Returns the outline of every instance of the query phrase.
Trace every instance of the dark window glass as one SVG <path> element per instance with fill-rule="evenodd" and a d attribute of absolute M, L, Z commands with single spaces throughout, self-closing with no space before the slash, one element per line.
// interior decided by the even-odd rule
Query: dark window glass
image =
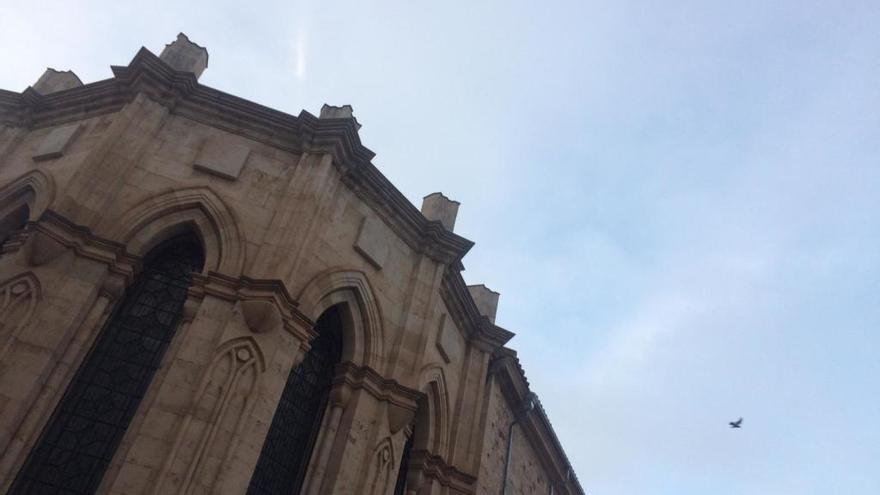
<path fill-rule="evenodd" d="M 413 446 L 413 441 L 415 433 L 414 430 L 405 443 L 400 464 L 395 488 L 394 495 L 404 495 L 406 488 L 406 481 L 411 451 Z"/>
<path fill-rule="evenodd" d="M 190 235 L 170 239 L 153 249 L 144 261 L 144 269 L 128 289 L 106 323 L 12 485 L 8 494 L 73 495 L 87 495 L 95 492 L 115 451 L 150 383 L 177 326 L 193 271 L 202 270 L 203 254 L 199 242 Z"/>
<path fill-rule="evenodd" d="M 251 495 L 293 495 L 300 491 L 329 394 L 335 365 L 341 360 L 341 330 L 342 324 L 339 312 L 336 308 L 331 308 L 320 317 L 316 325 L 317 336 L 300 364 L 290 372 L 264 444 L 247 493 Z"/>
<path fill-rule="evenodd" d="M 0 222 L 0 247 L 2 247 L 16 231 L 24 228 L 28 220 L 30 213 L 29 207 L 25 204 L 16 208 L 2 219 Z"/>

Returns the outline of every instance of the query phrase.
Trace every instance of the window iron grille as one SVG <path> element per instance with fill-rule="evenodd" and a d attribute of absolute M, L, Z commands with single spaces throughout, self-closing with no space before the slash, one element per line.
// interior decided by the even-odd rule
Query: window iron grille
<path fill-rule="evenodd" d="M 201 270 L 204 260 L 200 242 L 190 234 L 167 240 L 156 247 L 145 258 L 143 270 L 123 295 L 70 384 L 9 490 L 8 495 L 90 495 L 96 491 L 110 462 L 156 371 L 177 327 L 190 283 L 192 272 Z"/>
<path fill-rule="evenodd" d="M 292 495 L 300 492 L 330 391 L 335 365 L 341 360 L 342 340 L 342 321 L 338 309 L 335 307 L 325 311 L 316 323 L 317 336 L 300 364 L 290 372 L 248 488 L 247 495 Z"/>
<path fill-rule="evenodd" d="M 403 449 L 401 461 L 399 466 L 398 475 L 395 486 L 394 495 L 405 495 L 408 471 L 415 433 L 414 428 L 413 430 L 407 439 Z"/>

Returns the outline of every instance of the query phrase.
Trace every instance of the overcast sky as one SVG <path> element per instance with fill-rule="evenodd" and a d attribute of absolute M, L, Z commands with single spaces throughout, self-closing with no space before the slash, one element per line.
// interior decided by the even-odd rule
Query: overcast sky
<path fill-rule="evenodd" d="M 157 53 L 181 31 L 210 51 L 210 61 L 201 83 L 296 115 L 302 108 L 316 115 L 323 103 L 353 105 L 364 144 L 377 153 L 374 162 L 415 205 L 436 190 L 462 202 L 455 231 L 477 243 L 465 260 L 467 283 L 484 283 L 502 294 L 496 323 L 518 333 L 510 345 L 517 350 L 587 492 L 593 495 L 670 494 L 681 495 L 880 494 L 880 9 L 879 2 L 751 1 L 583 2 L 485 1 L 460 2 L 292 1 L 274 3 L 154 1 L 135 9 L 124 2 L 1 1 L 0 11 L 0 88 L 22 91 L 48 67 L 74 70 L 85 83 L 111 77 L 109 65 L 126 65 L 142 45 Z M 727 429 L 727 420 L 745 417 L 742 430 Z"/>

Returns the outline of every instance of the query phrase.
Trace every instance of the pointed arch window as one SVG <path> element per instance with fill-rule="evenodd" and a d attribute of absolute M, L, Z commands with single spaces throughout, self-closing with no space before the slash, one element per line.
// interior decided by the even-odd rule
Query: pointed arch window
<path fill-rule="evenodd" d="M 264 444 L 248 489 L 248 495 L 292 495 L 300 492 L 330 391 L 335 365 L 340 362 L 342 351 L 342 322 L 340 312 L 336 306 L 326 311 L 318 320 L 315 328 L 318 334 L 301 363 L 290 372 Z"/>
<path fill-rule="evenodd" d="M 3 212 L 2 219 L 0 219 L 0 247 L 6 243 L 15 232 L 24 228 L 28 220 L 30 213 L 30 208 L 27 203 L 23 203 L 15 206 L 7 212 Z"/>
<path fill-rule="evenodd" d="M 145 257 L 143 270 L 126 291 L 99 335 L 29 455 L 9 491 L 10 495 L 41 494 L 88 495 L 96 491 L 111 460 L 157 369 L 178 325 L 193 272 L 201 270 L 204 258 L 200 242 L 193 235 L 183 235 L 164 242 L 157 246 Z"/>
<path fill-rule="evenodd" d="M 412 430 L 405 443 L 403 450 L 394 492 L 394 495 L 405 495 L 406 491 L 407 478 L 409 467 L 409 463 L 411 455 L 415 433 L 415 427 L 411 426 Z"/>

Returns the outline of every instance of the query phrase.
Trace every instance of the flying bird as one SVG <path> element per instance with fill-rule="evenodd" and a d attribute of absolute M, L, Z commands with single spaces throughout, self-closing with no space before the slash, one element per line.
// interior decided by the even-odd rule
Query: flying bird
<path fill-rule="evenodd" d="M 743 421 L 743 419 L 741 416 L 739 419 L 735 421 L 729 422 L 730 428 L 741 428 L 741 425 Z"/>

